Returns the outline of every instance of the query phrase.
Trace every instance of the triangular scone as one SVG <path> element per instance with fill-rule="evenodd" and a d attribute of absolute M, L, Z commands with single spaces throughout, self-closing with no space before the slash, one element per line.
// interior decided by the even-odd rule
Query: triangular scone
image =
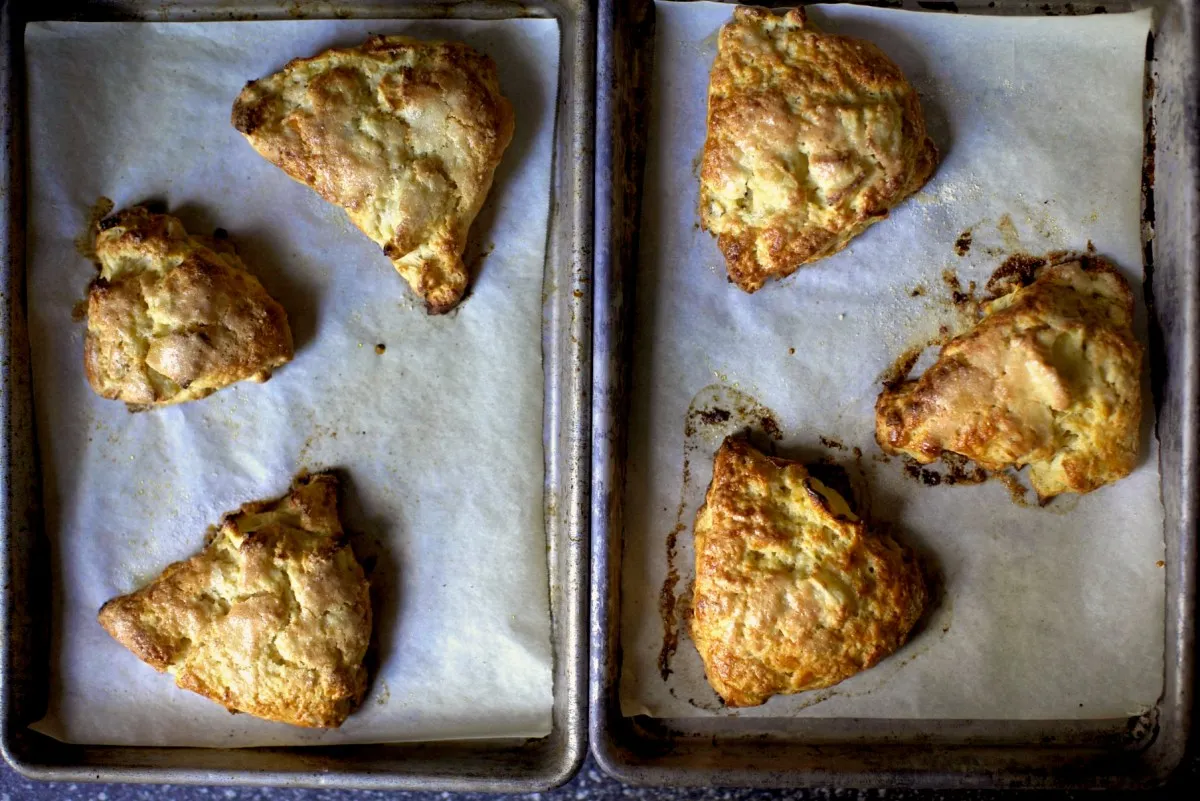
<path fill-rule="evenodd" d="M 100 222 L 93 247 L 101 272 L 88 291 L 84 370 L 96 394 L 125 402 L 135 409 L 195 400 L 243 379 L 262 381 L 293 357 L 293 342 L 285 311 L 264 289 L 227 243 L 188 234 L 178 219 L 134 206 Z"/>
<path fill-rule="evenodd" d="M 761 287 L 767 278 L 786 276 L 801 266 L 836 252 L 929 180 L 939 155 L 928 135 L 918 96 L 896 65 L 874 43 L 821 32 L 807 22 L 805 11 L 796 7 L 779 16 L 763 8 L 736 7 L 731 22 L 722 28 L 709 83 L 707 130 L 700 171 L 700 214 L 703 227 L 717 236 L 732 281 L 749 293 Z"/>
<path fill-rule="evenodd" d="M 402 36 L 373 36 L 359 47 L 329 50 L 310 58 L 293 60 L 282 71 L 247 84 L 233 105 L 232 123 L 261 155 L 347 212 L 354 224 L 384 249 L 394 266 L 433 313 L 443 313 L 456 306 L 466 290 L 468 273 L 462 259 L 468 231 L 491 187 L 494 172 L 513 134 L 513 114 L 509 101 L 501 94 L 494 61 L 461 43 L 421 41 Z"/>
<path fill-rule="evenodd" d="M 907 454 L 921 463 L 931 463 L 947 451 L 964 455 L 989 471 L 1030 465 L 1030 483 L 1043 500 L 1065 492 L 1086 493 L 1128 475 L 1136 464 L 1142 403 L 1142 349 L 1132 329 L 1134 298 L 1122 275 L 1103 259 L 1088 256 L 1043 267 L 1029 286 L 1019 287 L 985 305 L 981 321 L 970 331 L 944 345 L 936 362 L 919 378 L 884 388 L 876 403 L 876 437 L 886 452 Z"/>
<path fill-rule="evenodd" d="M 99 622 L 115 639 L 155 669 L 172 673 L 178 686 L 204 695 L 230 709 L 270 720 L 306 727 L 337 727 L 360 705 L 367 684 L 363 663 L 373 625 L 367 580 L 343 534 L 337 511 L 337 480 L 331 473 L 297 477 L 289 494 L 280 500 L 248 503 L 210 532 L 210 544 L 195 557 L 173 564 L 142 590 L 110 600 L 99 612 Z"/>
<path fill-rule="evenodd" d="M 716 455 L 712 480 L 695 522 L 695 577 L 691 631 L 711 685 L 730 707 L 762 705 L 770 696 L 829 687 L 873 665 L 899 648 L 924 610 L 927 597 L 923 576 L 911 552 L 887 536 L 869 531 L 838 494 L 810 476 L 801 463 L 766 456 L 741 439 L 727 438 Z"/>

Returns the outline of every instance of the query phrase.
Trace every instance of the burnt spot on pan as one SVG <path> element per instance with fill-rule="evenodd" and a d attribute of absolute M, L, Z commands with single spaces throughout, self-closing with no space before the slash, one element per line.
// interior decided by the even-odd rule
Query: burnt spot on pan
<path fill-rule="evenodd" d="M 1027 507 L 1032 505 L 1027 498 L 1027 489 L 1022 485 L 1017 476 L 1008 471 L 1001 471 L 994 474 L 994 476 L 1007 490 L 1013 503 L 1020 506 Z"/>

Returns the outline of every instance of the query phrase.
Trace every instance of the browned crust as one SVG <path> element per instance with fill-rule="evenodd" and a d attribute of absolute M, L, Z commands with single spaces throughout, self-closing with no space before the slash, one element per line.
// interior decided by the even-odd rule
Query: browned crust
<path fill-rule="evenodd" d="M 348 213 L 351 221 L 379 245 L 432 314 L 446 313 L 464 297 L 469 276 L 462 258 L 468 230 L 489 192 L 495 170 L 513 135 L 514 119 L 511 104 L 500 92 L 495 62 L 461 43 L 424 42 L 402 36 L 372 36 L 360 47 L 331 49 L 312 57 L 294 59 L 279 72 L 247 84 L 234 103 L 230 121 L 262 156 Z"/>
<path fill-rule="evenodd" d="M 873 532 L 851 512 L 842 497 L 813 479 L 799 462 L 765 456 L 742 439 L 728 438 L 717 453 L 712 480 L 695 524 L 696 569 L 691 630 L 711 685 L 729 706 L 755 706 L 780 693 L 793 693 L 831 686 L 873 665 L 900 647 L 925 609 L 928 593 L 913 554 L 889 537 Z"/>
<path fill-rule="evenodd" d="M 1087 493 L 1130 474 L 1137 461 L 1142 403 L 1142 349 L 1133 332 L 1134 296 L 1117 268 L 1099 256 L 1065 256 L 1027 271 L 1026 284 L 1012 282 L 1007 293 L 989 303 L 977 327 L 945 344 L 936 362 L 920 378 L 886 386 L 876 402 L 876 437 L 883 451 L 930 463 L 947 451 L 964 455 L 990 471 L 1030 465 L 1030 481 L 1043 500 L 1064 492 Z"/>
<path fill-rule="evenodd" d="M 362 663 L 372 629 L 368 582 L 344 538 L 337 512 L 337 479 L 330 473 L 297 476 L 289 494 L 278 500 L 247 503 L 210 531 L 207 548 L 192 558 L 168 566 L 158 578 L 136 592 L 110 600 L 99 610 L 98 621 L 112 637 L 156 670 L 173 672 L 179 685 L 236 711 L 302 727 L 337 727 L 361 704 L 368 676 Z"/>
<path fill-rule="evenodd" d="M 805 264 L 835 253 L 930 179 L 939 157 L 927 133 L 919 99 L 898 68 L 879 48 L 868 42 L 816 31 L 799 7 L 778 16 L 763 8 L 737 7 L 732 21 L 722 29 L 710 79 L 706 138 L 700 172 L 700 211 L 702 227 L 716 235 L 732 281 L 748 293 L 758 290 L 769 277 L 783 277 Z"/>
<path fill-rule="evenodd" d="M 94 250 L 102 271 L 89 287 L 83 366 L 90 385 L 99 396 L 125 402 L 137 410 L 199 399 L 241 380 L 265 381 L 274 369 L 292 360 L 293 339 L 284 308 L 269 295 L 228 244 L 188 234 L 179 219 L 132 206 L 98 223 Z"/>

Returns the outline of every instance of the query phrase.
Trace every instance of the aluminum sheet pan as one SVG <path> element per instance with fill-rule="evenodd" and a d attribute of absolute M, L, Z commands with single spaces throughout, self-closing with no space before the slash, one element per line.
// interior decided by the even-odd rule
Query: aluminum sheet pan
<path fill-rule="evenodd" d="M 24 19 L 106 19 L 184 21 L 293 18 L 307 15 L 299 4 L 202 2 L 168 5 L 122 2 L 106 4 L 60 3 L 4 8 L 6 116 L 6 247 L 4 341 L 6 355 L 4 469 L 9 492 L 3 509 L 6 526 L 4 619 L 3 741 L 6 758 L 26 774 L 44 779 L 121 781 L 274 783 L 390 789 L 536 790 L 567 780 L 582 760 L 586 608 L 583 598 L 587 566 L 586 515 L 589 311 L 586 297 L 591 265 L 592 21 L 586 2 L 364 3 L 315 7 L 312 16 L 363 19 L 454 17 L 480 19 L 539 17 L 557 19 L 562 41 L 551 194 L 552 208 L 542 295 L 545 402 L 543 434 L 546 468 L 544 521 L 547 532 L 554 659 L 554 706 L 550 736 L 529 740 L 490 740 L 291 749 L 271 748 L 227 750 L 67 746 L 26 730 L 45 703 L 46 619 L 44 608 L 46 549 L 38 512 L 39 480 L 31 445 L 33 436 L 27 382 L 28 358 L 24 327 L 23 247 L 22 32 Z"/>
<path fill-rule="evenodd" d="M 1147 297 L 1166 518 L 1167 579 L 1164 695 L 1146 715 L 1085 721 L 1021 721 L 759 717 L 750 719 L 624 717 L 620 707 L 620 585 L 631 329 L 642 321 L 630 320 L 633 267 L 641 233 L 638 203 L 654 42 L 654 13 L 649 3 L 602 5 L 598 70 L 597 267 L 593 441 L 593 658 L 591 726 L 593 749 L 606 771 L 632 782 L 775 786 L 834 784 L 846 786 L 1142 785 L 1162 777 L 1179 760 L 1186 737 L 1192 689 L 1192 632 L 1189 611 L 1194 605 L 1194 377 L 1196 218 L 1195 100 L 1187 90 L 1195 70 L 1194 18 L 1189 3 L 1132 3 L 1105 4 L 1112 12 L 1155 7 L 1153 81 L 1148 84 L 1148 111 L 1159 121 L 1157 143 L 1149 150 L 1145 223 L 1154 229 L 1146 250 Z M 1017 14 L 1067 13 L 1068 4 L 1000 3 L 958 3 L 957 10 Z M 904 3 L 904 7 L 949 9 L 954 4 Z"/>

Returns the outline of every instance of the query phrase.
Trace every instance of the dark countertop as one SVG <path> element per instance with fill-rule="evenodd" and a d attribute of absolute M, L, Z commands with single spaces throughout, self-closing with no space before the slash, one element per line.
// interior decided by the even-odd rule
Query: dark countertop
<path fill-rule="evenodd" d="M 30 781 L 16 773 L 5 763 L 0 762 L 0 801 L 198 801 L 370 801 L 374 799 L 408 799 L 412 801 L 440 801 L 454 797 L 456 801 L 505 798 L 509 796 L 467 794 L 321 790 L 285 788 L 204 787 L 115 784 L 53 784 Z M 606 777 L 589 757 L 580 773 L 569 784 L 551 792 L 510 797 L 530 801 L 657 801 L 677 798 L 692 801 L 756 801 L 760 799 L 886 799 L 890 801 L 984 801 L 1014 796 L 1012 792 L 974 791 L 941 792 L 905 790 L 862 791 L 817 789 L 811 790 L 773 791 L 712 788 L 645 788 L 629 787 Z M 1200 756 L 1193 736 L 1193 746 L 1183 766 L 1165 787 L 1153 791 L 1111 793 L 1101 796 L 1107 801 L 1146 801 L 1175 798 L 1191 794 L 1200 784 Z M 1094 793 L 1054 794 L 1055 798 L 1097 799 Z M 1043 798 L 1048 793 L 1022 793 L 1020 798 Z"/>

